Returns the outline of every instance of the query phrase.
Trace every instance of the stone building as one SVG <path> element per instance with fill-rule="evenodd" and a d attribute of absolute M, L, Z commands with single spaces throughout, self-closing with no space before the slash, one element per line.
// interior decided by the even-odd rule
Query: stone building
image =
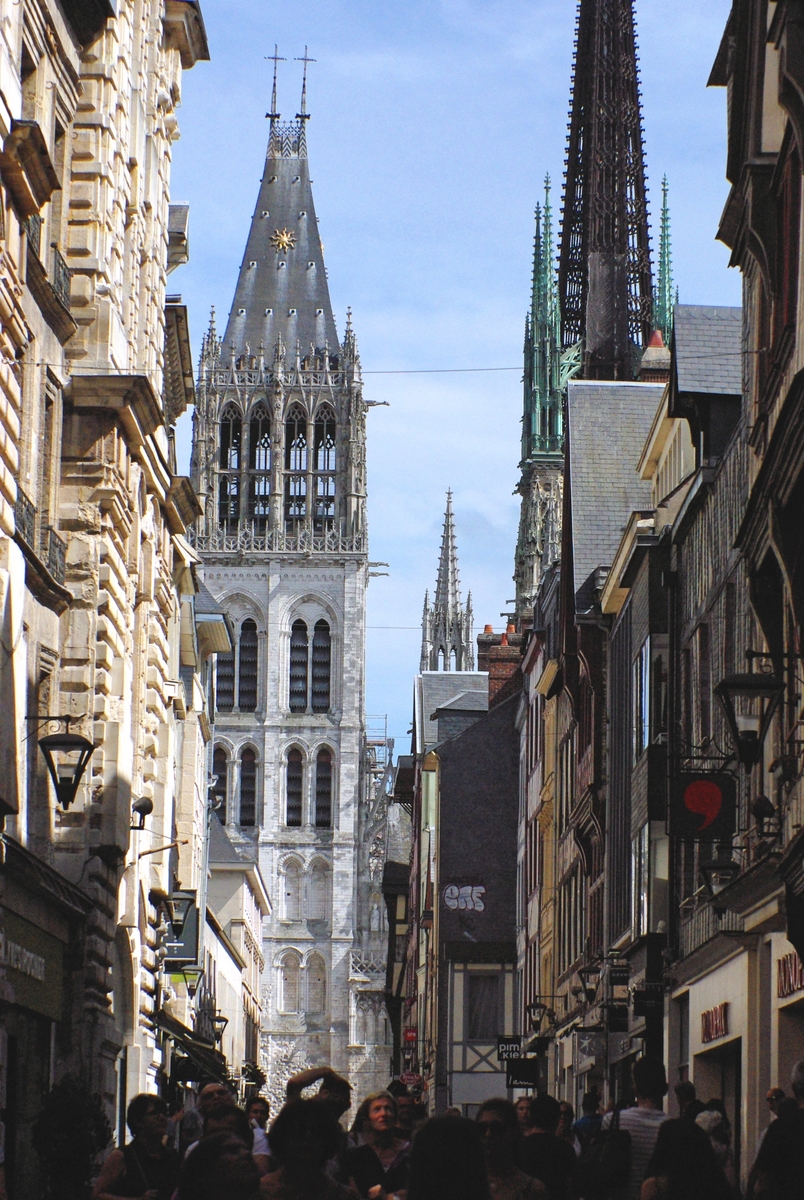
<path fill-rule="evenodd" d="M 341 340 L 336 330 L 309 174 L 305 96 L 297 119 L 283 124 L 277 111 L 275 83 L 265 167 L 226 330 L 220 340 L 213 319 L 203 344 L 194 427 L 192 478 L 204 504 L 193 545 L 203 558 L 205 583 L 227 613 L 235 632 L 235 652 L 218 660 L 216 691 L 218 714 L 213 761 L 228 834 L 242 856 L 258 863 L 271 895 L 279 899 L 264 930 L 265 981 L 263 992 L 262 1058 L 275 1104 L 282 1102 L 286 1078 L 300 1068 L 329 1063 L 364 1093 L 388 1082 L 390 1050 L 383 994 L 385 973 L 385 910 L 381 890 L 384 799 L 365 719 L 365 610 L 369 575 L 365 451 L 367 403 L 363 398 L 359 354 L 349 317 Z"/>

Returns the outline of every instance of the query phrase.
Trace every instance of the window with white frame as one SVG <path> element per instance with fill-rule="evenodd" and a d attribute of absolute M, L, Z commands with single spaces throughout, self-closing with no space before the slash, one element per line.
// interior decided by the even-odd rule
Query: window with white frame
<path fill-rule="evenodd" d="M 301 1008 L 301 970 L 299 956 L 294 952 L 290 951 L 285 953 L 280 962 L 279 973 L 279 1010 L 285 1013 L 298 1013 Z"/>

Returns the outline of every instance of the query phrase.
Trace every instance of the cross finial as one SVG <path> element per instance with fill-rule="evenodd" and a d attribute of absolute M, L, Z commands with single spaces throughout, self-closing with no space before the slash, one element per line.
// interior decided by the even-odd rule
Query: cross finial
<path fill-rule="evenodd" d="M 286 59 L 278 55 L 278 47 L 276 43 L 273 56 L 266 56 L 266 61 L 273 61 L 274 65 L 273 72 L 273 81 L 271 105 L 271 110 L 265 116 L 273 122 L 279 120 L 281 114 L 277 110 L 277 67 L 279 61 L 286 61 Z"/>
<path fill-rule="evenodd" d="M 318 61 L 308 56 L 308 48 L 305 44 L 304 56 L 296 58 L 295 61 L 302 61 L 304 64 L 300 111 L 296 115 L 298 119 L 303 121 L 309 119 L 309 115 L 306 110 L 306 98 L 307 68 L 309 63 Z"/>

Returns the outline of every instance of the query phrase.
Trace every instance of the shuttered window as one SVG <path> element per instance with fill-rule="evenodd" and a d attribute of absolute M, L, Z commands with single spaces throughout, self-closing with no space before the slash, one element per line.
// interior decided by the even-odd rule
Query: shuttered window
<path fill-rule="evenodd" d="M 308 664 L 308 634 L 307 627 L 304 621 L 298 620 L 293 623 L 291 632 L 290 651 L 290 701 L 289 706 L 291 712 L 305 712 L 307 708 Z"/>
<path fill-rule="evenodd" d="M 235 664 L 233 652 L 218 653 L 216 665 L 216 707 L 222 711 L 230 711 L 234 706 L 234 686 Z"/>
<path fill-rule="evenodd" d="M 253 620 L 246 620 L 241 627 L 239 646 L 238 704 L 241 711 L 252 712 L 257 708 L 258 661 L 257 653 L 258 649 L 257 627 Z"/>
<path fill-rule="evenodd" d="M 294 748 L 288 752 L 286 775 L 286 825 L 290 827 L 301 827 L 302 821 L 302 755 L 300 751 Z"/>
<path fill-rule="evenodd" d="M 241 826 L 253 827 L 256 822 L 256 792 L 257 774 L 256 755 L 254 749 L 247 748 L 242 751 L 240 763 L 240 815 L 239 822 Z"/>
<path fill-rule="evenodd" d="M 313 641 L 312 664 L 312 712 L 317 713 L 328 712 L 330 707 L 331 649 L 331 637 L 329 625 L 323 620 L 319 620 L 315 625 Z"/>
<path fill-rule="evenodd" d="M 331 828 L 332 824 L 332 757 L 330 752 L 325 749 L 318 753 L 316 765 L 315 824 L 316 828 Z"/>

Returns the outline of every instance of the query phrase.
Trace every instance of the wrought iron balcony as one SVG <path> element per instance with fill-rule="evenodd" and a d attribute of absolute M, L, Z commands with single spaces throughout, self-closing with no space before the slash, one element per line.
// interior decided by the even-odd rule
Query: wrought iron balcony
<path fill-rule="evenodd" d="M 54 247 L 53 256 L 53 271 L 51 281 L 51 285 L 58 300 L 66 309 L 70 309 L 71 271 L 58 249 Z"/>
<path fill-rule="evenodd" d="M 53 579 L 62 586 L 65 582 L 66 572 L 66 543 L 56 532 L 52 527 L 48 526 L 42 530 L 40 552 L 40 556 Z"/>
<path fill-rule="evenodd" d="M 18 536 L 32 552 L 36 553 L 37 546 L 36 531 L 36 520 L 37 510 L 33 503 L 18 485 L 15 506 L 15 525 Z"/>
<path fill-rule="evenodd" d="M 37 257 L 41 257 L 41 240 L 42 218 L 39 213 L 34 213 L 25 221 L 25 227 L 28 239 L 28 244 L 30 248 Z"/>

